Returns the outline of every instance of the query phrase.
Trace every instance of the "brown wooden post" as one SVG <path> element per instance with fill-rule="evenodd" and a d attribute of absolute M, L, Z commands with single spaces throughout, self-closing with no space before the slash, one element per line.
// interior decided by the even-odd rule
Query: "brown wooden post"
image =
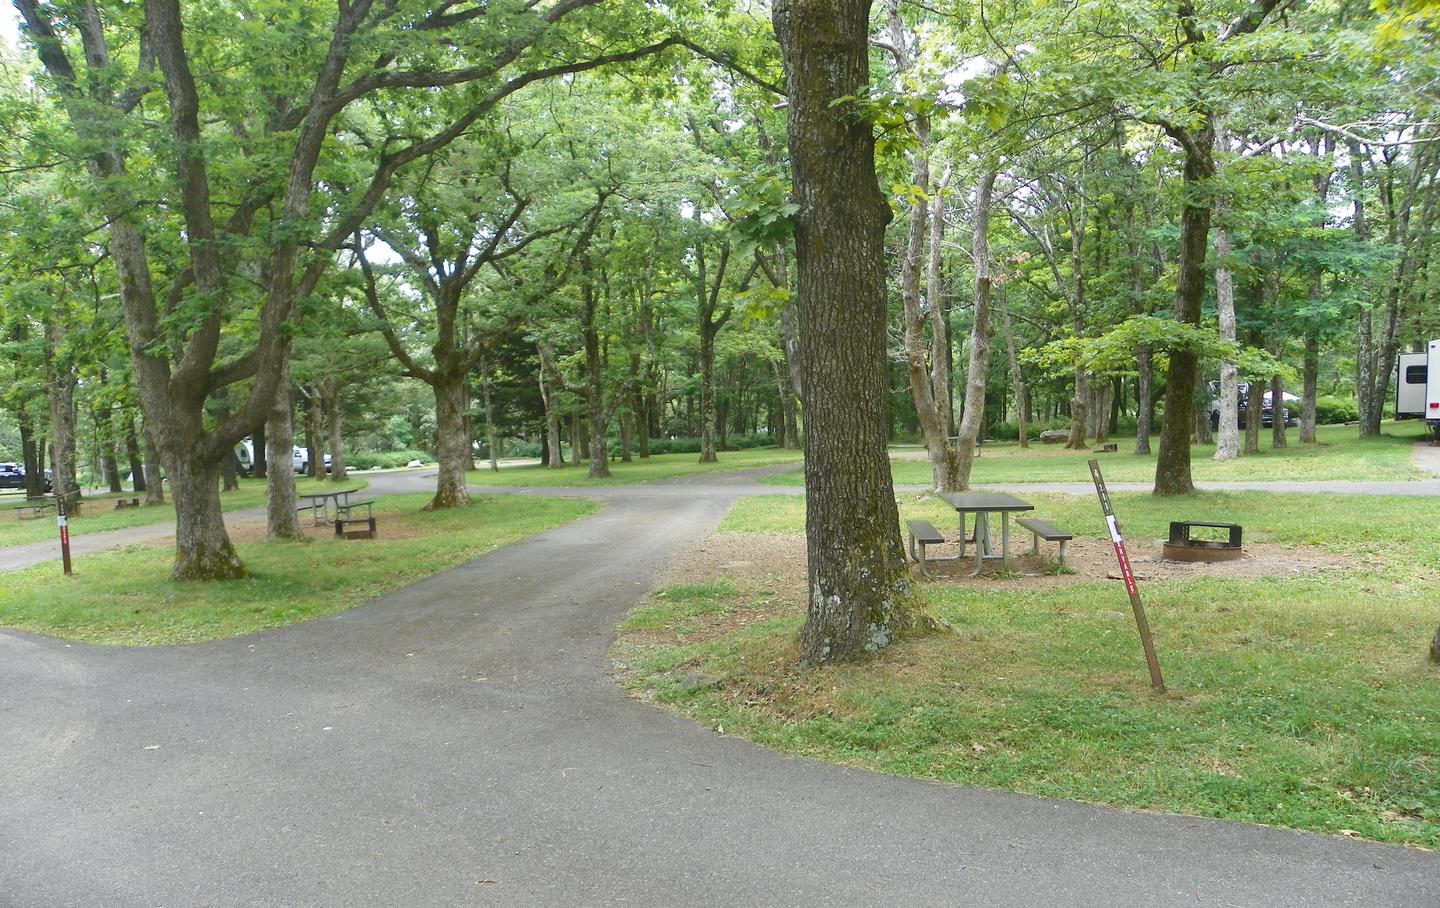
<path fill-rule="evenodd" d="M 1101 472 L 1098 460 L 1093 459 L 1088 462 L 1106 522 L 1108 531 L 1111 537 L 1134 615 L 1149 671 L 1152 687 L 1160 694 L 1166 690 L 1146 617 L 1118 522 L 1113 510 Z"/>

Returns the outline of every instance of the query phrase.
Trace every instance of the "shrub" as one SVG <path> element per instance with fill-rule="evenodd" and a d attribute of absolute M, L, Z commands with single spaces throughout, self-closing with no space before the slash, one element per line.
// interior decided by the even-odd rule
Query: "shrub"
<path fill-rule="evenodd" d="M 652 454 L 700 453 L 700 439 L 696 437 L 669 438 L 651 439 L 649 449 Z M 727 440 L 727 450 L 738 450 L 777 446 L 779 442 L 778 438 L 764 433 L 758 433 L 754 435 L 730 435 Z M 618 450 L 618 442 L 612 441 L 612 445 Z M 719 441 L 717 436 L 717 450 Z"/>
<path fill-rule="evenodd" d="M 1316 424 L 1339 424 L 1359 420 L 1358 405 L 1355 401 L 1334 397 L 1324 397 L 1316 399 Z"/>
<path fill-rule="evenodd" d="M 357 452 L 347 455 L 347 468 L 355 470 L 386 469 L 406 466 L 411 461 L 433 462 L 433 455 L 419 450 L 409 449 L 389 452 Z"/>

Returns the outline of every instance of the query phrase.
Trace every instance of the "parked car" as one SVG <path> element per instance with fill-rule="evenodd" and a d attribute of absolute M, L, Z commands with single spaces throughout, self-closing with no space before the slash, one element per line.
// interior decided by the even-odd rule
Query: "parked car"
<path fill-rule="evenodd" d="M 247 439 L 236 448 L 236 455 L 239 461 L 242 472 L 246 475 L 252 475 L 254 462 L 253 447 L 253 442 Z M 292 446 L 292 469 L 295 474 L 302 475 L 309 471 L 309 457 L 307 449 L 297 446 Z M 323 460 L 328 473 L 331 466 L 331 456 L 327 454 Z"/>
<path fill-rule="evenodd" d="M 1299 397 L 1284 391 L 1282 399 L 1282 424 L 1288 427 L 1296 426 L 1298 422 L 1295 411 L 1289 406 L 1292 402 L 1298 404 Z M 1210 404 L 1210 422 L 1212 431 L 1218 431 L 1220 416 L 1219 388 L 1217 381 L 1210 383 L 1212 397 Z M 1237 426 L 1245 429 L 1248 406 L 1247 385 L 1241 384 L 1238 389 L 1237 408 Z M 1261 425 L 1266 428 L 1273 427 L 1274 417 L 1271 391 L 1267 390 L 1262 398 Z"/>
<path fill-rule="evenodd" d="M 26 474 L 23 464 L 11 463 L 0 463 L 0 489 L 24 489 Z M 51 471 L 45 470 L 41 489 L 47 493 L 53 491 L 53 483 Z"/>

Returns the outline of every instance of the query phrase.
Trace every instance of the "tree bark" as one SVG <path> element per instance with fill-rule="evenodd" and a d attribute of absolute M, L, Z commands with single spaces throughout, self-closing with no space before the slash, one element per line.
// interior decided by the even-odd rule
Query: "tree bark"
<path fill-rule="evenodd" d="M 342 422 L 342 407 L 341 386 L 337 378 L 331 378 L 322 383 L 322 393 L 331 459 L 329 474 L 330 481 L 341 484 L 349 479 L 344 457 Z M 466 447 L 468 454 L 468 443 Z"/>
<path fill-rule="evenodd" d="M 319 480 L 324 478 L 324 453 L 322 427 L 321 398 L 317 389 L 312 386 L 302 389 L 302 397 L 305 413 L 305 432 L 307 444 L 307 474 L 310 478 Z"/>
<path fill-rule="evenodd" d="M 442 369 L 437 367 L 432 376 L 436 407 L 438 472 L 436 493 L 423 510 L 432 511 L 468 505 L 470 501 L 466 487 L 465 474 L 469 459 L 468 444 L 464 430 L 465 372 Z"/>
<path fill-rule="evenodd" d="M 1028 405 L 1026 389 L 1019 363 L 1007 298 L 1002 283 L 999 295 L 999 310 L 1005 335 L 1008 364 L 1014 402 L 1019 447 L 1026 450 L 1029 446 L 1028 429 Z"/>
<path fill-rule="evenodd" d="M 806 528 L 809 602 L 801 638 L 802 658 L 811 665 L 878 650 L 901 636 L 934 626 L 915 589 L 902 552 L 887 446 L 884 228 L 891 214 L 876 180 L 873 136 L 869 123 L 838 98 L 852 96 L 868 85 L 868 0 L 776 0 L 772 14 L 784 61 L 788 90 L 788 133 L 793 165 L 798 276 L 796 304 L 799 323 L 805 411 Z"/>
<path fill-rule="evenodd" d="M 589 278 L 589 267 L 582 289 L 582 324 L 586 374 L 585 396 L 590 429 L 588 477 L 592 479 L 611 477 L 608 463 L 608 414 L 605 406 L 604 385 L 604 366 L 601 355 L 599 329 L 596 323 L 597 301 L 593 283 Z"/>
<path fill-rule="evenodd" d="M 43 466 L 43 457 L 39 454 L 43 444 L 37 444 L 31 418 L 22 408 L 19 418 L 19 426 L 25 475 L 25 493 L 28 498 L 35 498 L 44 495 Z"/>
<path fill-rule="evenodd" d="M 1258 454 L 1260 449 L 1259 442 L 1260 431 L 1263 419 L 1262 414 L 1265 385 L 1263 381 L 1251 381 L 1247 395 L 1244 453 L 1249 454 Z"/>
<path fill-rule="evenodd" d="M 992 267 L 988 237 L 992 192 L 998 172 L 992 167 L 984 173 L 976 193 L 975 223 L 972 238 L 972 256 L 975 273 L 975 285 L 965 393 L 955 452 L 955 477 L 958 489 L 968 489 L 975 449 L 982 433 L 990 358 L 991 331 L 989 314 L 993 283 Z"/>
<path fill-rule="evenodd" d="M 537 375 L 546 423 L 546 443 L 548 447 L 548 458 L 546 464 L 547 469 L 562 469 L 565 465 L 562 449 L 561 426 L 558 398 L 560 380 L 554 371 L 553 354 L 547 344 L 537 343 L 537 349 L 540 365 Z"/>
<path fill-rule="evenodd" d="M 481 357 L 478 367 L 481 373 L 482 404 L 485 424 L 488 453 L 489 467 L 492 472 L 499 472 L 498 461 L 499 457 L 497 436 L 495 425 L 490 376 L 487 357 Z"/>
<path fill-rule="evenodd" d="M 1153 352 L 1148 345 L 1142 345 L 1137 351 L 1137 376 L 1136 387 L 1137 401 L 1135 454 L 1147 454 L 1151 453 L 1150 436 L 1152 429 L 1153 401 Z"/>
<path fill-rule="evenodd" d="M 123 486 L 120 474 L 117 441 L 114 434 L 113 415 L 109 408 L 105 407 L 94 414 L 97 433 L 102 451 L 105 478 L 110 493 L 115 494 L 123 492 Z"/>
<path fill-rule="evenodd" d="M 162 472 L 162 461 L 160 449 L 148 422 L 142 422 L 142 432 L 145 442 L 145 455 L 144 462 L 145 476 L 146 506 L 165 505 L 164 479 Z"/>
<path fill-rule="evenodd" d="M 1212 115 L 1207 111 L 1201 111 L 1199 127 L 1173 133 L 1184 149 L 1183 192 L 1178 278 L 1172 312 L 1177 321 L 1192 325 L 1200 324 L 1206 281 L 1204 265 L 1208 249 L 1212 204 L 1207 192 L 1215 173 L 1213 154 L 1214 130 Z M 1153 494 L 1164 496 L 1193 492 L 1190 438 L 1193 426 L 1194 400 L 1198 358 L 1192 350 L 1178 349 L 1171 352 Z"/>
<path fill-rule="evenodd" d="M 1287 439 L 1284 412 L 1284 382 L 1281 376 L 1277 375 L 1272 378 L 1271 389 L 1272 411 L 1272 449 L 1282 449 L 1287 447 Z"/>
<path fill-rule="evenodd" d="M 267 431 L 268 415 L 266 423 L 262 423 L 255 431 L 252 437 L 252 477 L 257 478 L 267 478 L 269 460 Z M 284 368 L 288 371 L 288 358 Z M 280 388 L 277 384 L 277 396 Z"/>
<path fill-rule="evenodd" d="M 722 243 L 720 256 L 712 282 L 707 273 L 704 242 L 703 238 L 695 244 L 696 267 L 692 277 L 698 310 L 699 360 L 701 377 L 700 398 L 700 464 L 717 462 L 716 447 L 717 413 L 715 379 L 715 339 L 732 314 L 732 309 L 719 310 L 719 297 L 730 256 L 731 248 L 728 242 Z"/>
<path fill-rule="evenodd" d="M 148 491 L 148 486 L 145 473 L 145 467 L 142 457 L 137 433 L 133 417 L 127 417 L 126 426 L 125 445 L 130 471 L 132 490 L 137 493 Z"/>
<path fill-rule="evenodd" d="M 1300 427 L 1300 441 L 1302 445 L 1316 443 L 1317 403 L 1319 359 L 1319 340 L 1312 331 L 1307 331 L 1304 340 L 1304 347 L 1302 371 L 1302 397 Z"/>
<path fill-rule="evenodd" d="M 239 490 L 238 473 L 238 459 L 233 449 L 222 455 L 219 466 L 222 485 L 222 493 L 235 491 Z"/>
<path fill-rule="evenodd" d="M 82 496 L 77 474 L 75 400 L 75 392 L 78 380 L 74 368 L 62 354 L 66 335 L 57 315 L 47 321 L 44 327 L 45 339 L 45 359 L 52 453 L 52 474 L 54 494 L 65 501 L 67 511 L 71 516 L 80 514 Z"/>
<path fill-rule="evenodd" d="M 1238 399 L 1239 377 L 1234 362 L 1222 361 L 1220 367 L 1219 417 L 1216 426 L 1216 448 L 1213 459 L 1221 462 L 1239 457 Z M 1222 339 L 1234 342 L 1238 339 L 1234 295 L 1233 276 L 1228 264 L 1231 248 L 1229 231 L 1219 227 L 1215 232 L 1214 245 L 1216 259 L 1215 278 L 1219 328 Z"/>
<path fill-rule="evenodd" d="M 945 354 L 949 345 L 947 326 L 939 316 L 939 254 L 943 219 L 932 219 L 928 198 L 917 199 L 911 204 L 905 248 L 900 261 L 900 285 L 904 323 L 903 350 L 910 392 L 932 469 L 932 489 L 941 493 L 966 489 L 971 455 L 963 452 L 963 440 L 953 446 L 950 441 L 950 377 Z M 915 117 L 912 128 L 917 143 L 910 155 L 912 183 L 923 196 L 933 196 L 930 171 L 931 120 L 923 114 Z M 891 44 L 902 75 L 913 67 L 911 39 L 901 19 L 899 0 L 887 0 Z M 993 173 L 985 174 L 977 191 L 977 203 L 988 203 L 989 188 L 993 186 Z M 928 307 L 921 308 L 921 270 L 927 278 Z M 988 350 L 988 324 L 983 327 Z M 983 280 L 988 291 L 988 274 Z M 925 329 L 931 329 L 928 342 Z"/>
<path fill-rule="evenodd" d="M 292 392 L 289 357 L 285 357 L 274 397 L 264 430 L 267 464 L 266 483 L 267 541 L 298 540 L 302 535 L 298 521 L 293 456 L 294 441 Z"/>
<path fill-rule="evenodd" d="M 171 575 L 172 581 L 197 580 L 202 581 L 244 578 L 246 572 L 231 543 L 224 526 L 219 490 L 219 465 L 197 455 L 171 457 L 169 481 L 177 503 L 177 553 Z M 180 500 L 187 501 L 187 508 L 178 507 Z"/>

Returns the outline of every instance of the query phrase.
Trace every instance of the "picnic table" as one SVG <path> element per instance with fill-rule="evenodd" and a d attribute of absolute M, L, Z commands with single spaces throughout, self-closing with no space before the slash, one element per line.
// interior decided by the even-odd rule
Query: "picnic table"
<path fill-rule="evenodd" d="M 298 493 L 297 498 L 307 499 L 309 504 L 300 506 L 297 510 L 310 510 L 312 515 L 312 526 L 321 526 L 331 524 L 342 511 L 347 513 L 354 506 L 349 497 L 361 489 L 357 488 L 330 492 Z"/>
<path fill-rule="evenodd" d="M 976 567 L 970 576 L 976 576 L 981 572 L 985 560 L 1000 558 L 1003 571 L 1008 569 L 1009 516 L 1013 513 L 1033 510 L 1034 506 L 1009 494 L 978 492 L 943 493 L 939 497 L 956 509 L 960 519 L 959 558 L 964 558 L 966 541 L 973 541 L 976 552 Z M 1001 541 L 1000 554 L 996 555 L 990 533 L 990 518 L 991 514 L 999 515 L 1001 526 Z M 973 540 L 966 539 L 966 514 L 975 514 Z"/>

